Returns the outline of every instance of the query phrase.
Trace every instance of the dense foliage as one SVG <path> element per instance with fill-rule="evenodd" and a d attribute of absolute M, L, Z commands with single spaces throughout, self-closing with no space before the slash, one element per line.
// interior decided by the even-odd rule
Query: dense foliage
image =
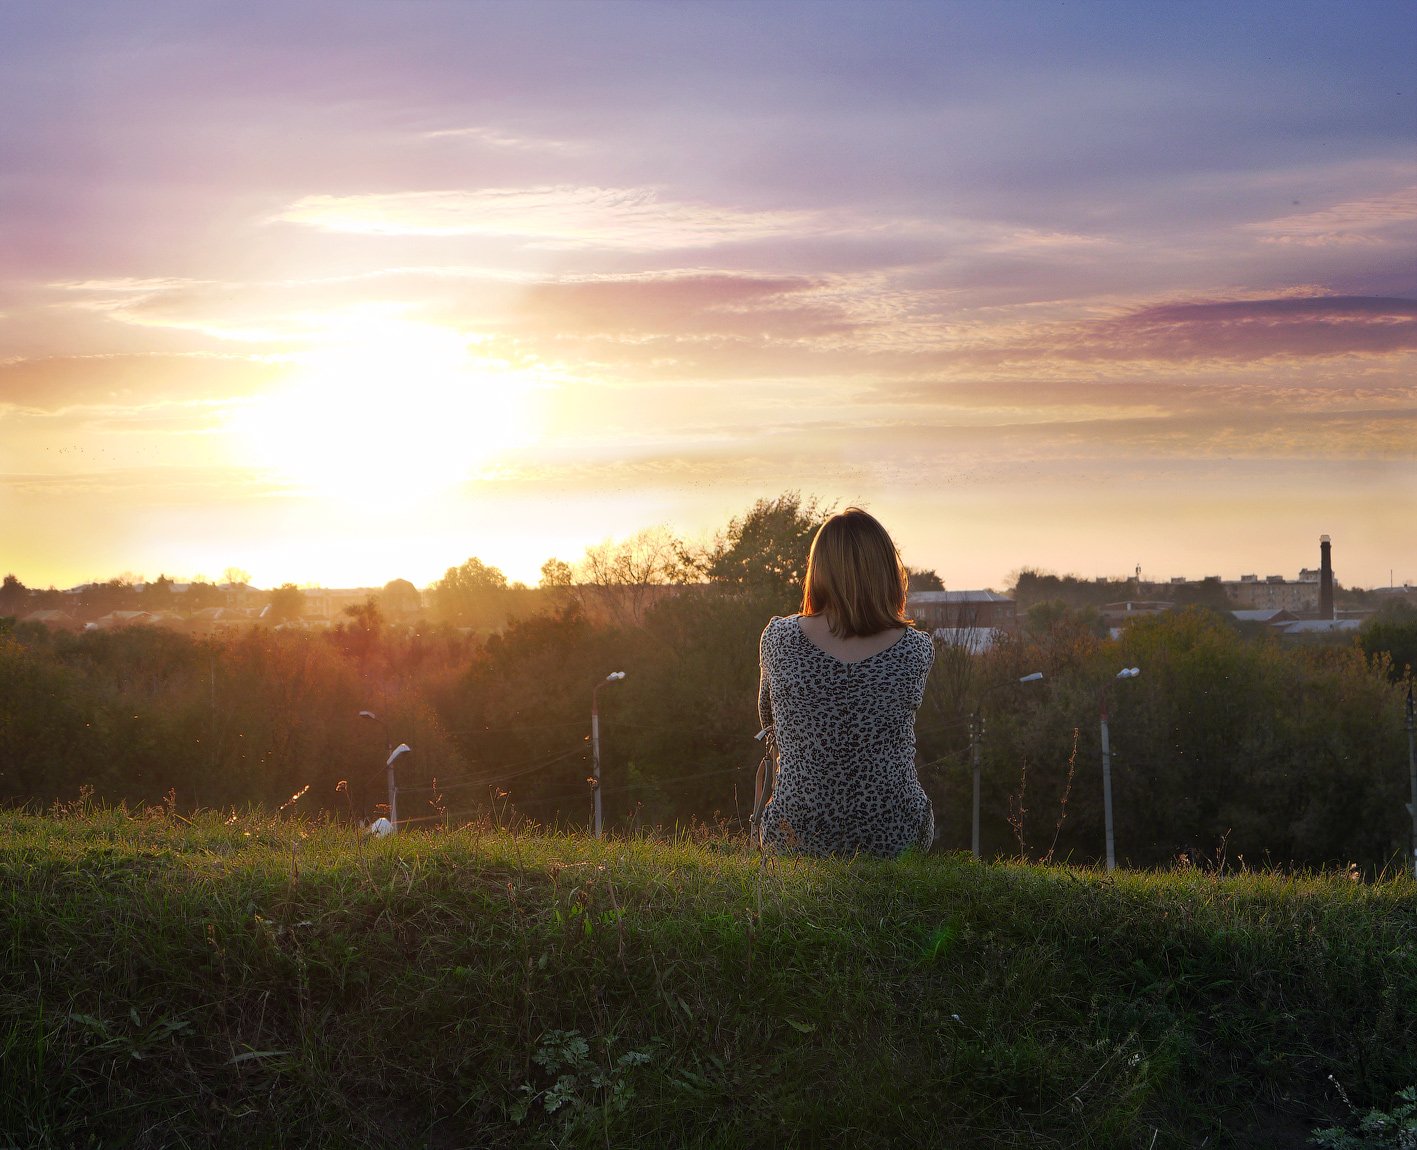
<path fill-rule="evenodd" d="M 104 800 L 149 804 L 171 799 L 181 809 L 282 805 L 362 820 L 383 812 L 387 746 L 407 742 L 415 751 L 399 761 L 399 817 L 414 823 L 458 823 L 489 811 L 550 825 L 586 826 L 591 806 L 590 710 L 594 688 L 601 715 L 604 808 L 611 828 L 738 820 L 750 807 L 756 756 L 757 638 L 768 616 L 794 611 L 807 543 L 827 509 L 791 494 L 757 503 L 700 549 L 657 529 L 592 549 L 579 569 L 551 559 L 542 589 L 508 587 L 500 572 L 470 558 L 435 587 L 431 617 L 418 618 L 406 584 L 349 610 L 341 625 L 322 633 L 250 625 L 217 638 L 192 638 L 149 626 L 71 634 L 26 624 L 0 629 L 0 801 L 44 805 L 88 787 Z M 934 800 L 944 849 L 970 845 L 971 724 L 974 719 L 983 781 L 982 853 L 1092 863 L 1103 852 L 1100 709 L 1109 711 L 1118 858 L 1134 865 L 1268 863 L 1383 868 L 1408 848 L 1409 826 L 1401 660 L 1410 659 L 1410 619 L 1380 616 L 1355 643 L 1290 643 L 1200 607 L 1139 619 L 1110 639 L 1090 608 L 1035 600 L 1020 633 L 981 655 L 941 646 L 918 725 L 921 779 Z M 1115 680 L 1121 667 L 1140 666 L 1138 679 Z M 1038 670 L 1044 681 L 1020 686 L 1019 677 Z M 1046 590 L 1044 577 L 1030 576 L 1030 594 Z M 356 716 L 370 709 L 383 727 Z"/>

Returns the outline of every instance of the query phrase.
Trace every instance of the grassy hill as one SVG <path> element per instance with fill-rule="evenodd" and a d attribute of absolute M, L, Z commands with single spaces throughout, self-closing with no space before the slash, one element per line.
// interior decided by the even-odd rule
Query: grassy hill
<path fill-rule="evenodd" d="M 1337 877 L 1086 872 L 925 856 L 892 863 L 761 860 L 720 837 L 598 842 L 482 827 L 373 840 L 347 827 L 254 816 L 194 817 L 83 806 L 45 816 L 0 813 L 0 1147 L 980 1146 L 1141 1147 L 1304 1145 L 1309 1130 L 1347 1114 L 1330 1074 L 1359 1106 L 1383 1104 L 1417 1079 L 1417 889 L 1408 877 L 1369 885 Z"/>

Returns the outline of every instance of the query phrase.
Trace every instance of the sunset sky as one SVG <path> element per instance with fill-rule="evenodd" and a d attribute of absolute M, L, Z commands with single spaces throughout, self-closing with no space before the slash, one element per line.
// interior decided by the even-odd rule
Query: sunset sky
<path fill-rule="evenodd" d="M 632 2 L 46 3 L 0 5 L 0 566 L 31 586 L 246 570 L 257 585 L 428 583 L 472 555 L 532 584 L 547 557 L 577 561 L 587 546 L 658 524 L 701 539 L 753 502 L 788 490 L 870 508 L 893 531 L 909 564 L 935 568 L 950 588 L 1003 587 L 1020 566 L 1090 575 L 1296 575 L 1331 534 L 1339 580 L 1361 586 L 1417 580 L 1417 10 L 1410 0 L 1140 2 Z"/>

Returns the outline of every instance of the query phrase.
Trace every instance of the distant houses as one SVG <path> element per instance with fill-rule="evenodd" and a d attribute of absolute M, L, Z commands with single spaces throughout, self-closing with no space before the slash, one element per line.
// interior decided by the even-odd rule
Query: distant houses
<path fill-rule="evenodd" d="M 931 591 L 910 592 L 907 599 L 907 613 L 919 628 L 928 631 L 937 641 L 975 653 L 989 650 L 1006 634 L 1017 628 L 1016 604 L 1012 598 L 987 589 L 983 590 Z"/>

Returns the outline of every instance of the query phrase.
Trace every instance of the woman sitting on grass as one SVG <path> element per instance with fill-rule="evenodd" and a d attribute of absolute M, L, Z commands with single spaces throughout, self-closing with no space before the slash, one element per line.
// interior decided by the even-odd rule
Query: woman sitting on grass
<path fill-rule="evenodd" d="M 759 711 L 763 729 L 775 738 L 779 766 L 770 802 L 754 813 L 754 836 L 762 846 L 820 856 L 870 855 L 892 859 L 911 848 L 928 849 L 933 839 L 933 811 L 916 775 L 914 722 L 934 655 L 932 641 L 904 616 L 908 580 L 894 543 L 876 519 L 854 506 L 832 517 L 818 530 L 809 554 L 801 614 L 771 619 L 761 637 Z M 765 783 L 760 770 L 758 803 Z"/>

